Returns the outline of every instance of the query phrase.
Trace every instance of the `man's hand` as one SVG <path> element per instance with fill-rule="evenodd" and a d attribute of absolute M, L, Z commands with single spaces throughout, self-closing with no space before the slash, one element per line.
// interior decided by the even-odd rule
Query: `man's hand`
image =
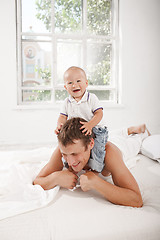
<path fill-rule="evenodd" d="M 91 122 L 81 122 L 80 120 L 81 125 L 82 124 L 84 125 L 79 129 L 83 129 L 82 133 L 85 133 L 85 135 L 91 135 L 92 131 L 92 127 L 90 123 Z"/>
<path fill-rule="evenodd" d="M 64 170 L 57 172 L 57 185 L 59 185 L 61 187 L 69 189 L 73 189 L 76 186 L 78 177 L 77 176 L 77 175 L 72 172 L 71 172 L 68 170 Z"/>
<path fill-rule="evenodd" d="M 78 176 L 72 172 L 71 172 L 68 170 L 63 170 L 56 173 L 58 174 L 57 178 L 57 185 L 59 185 L 61 187 L 69 189 L 73 189 L 76 186 L 77 182 Z"/>
<path fill-rule="evenodd" d="M 80 178 L 80 183 L 81 189 L 85 192 L 90 190 L 94 188 L 94 184 L 96 180 L 97 177 L 95 173 L 91 171 L 90 171 L 86 172 L 87 173 L 81 175 Z"/>

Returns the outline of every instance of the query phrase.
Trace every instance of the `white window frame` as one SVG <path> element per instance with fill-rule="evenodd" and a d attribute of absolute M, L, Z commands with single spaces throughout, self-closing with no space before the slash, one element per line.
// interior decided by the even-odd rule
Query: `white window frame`
<path fill-rule="evenodd" d="M 84 25 L 82 34 L 60 34 L 54 33 L 54 23 L 53 25 L 54 18 L 53 14 L 54 4 L 54 0 L 52 0 L 52 33 L 37 33 L 21 32 L 21 0 L 16 0 L 17 25 L 17 76 L 18 80 L 17 87 L 17 106 L 33 106 L 37 105 L 41 106 L 43 105 L 52 106 L 56 106 L 56 102 L 54 98 L 54 91 L 58 89 L 59 90 L 64 90 L 63 84 L 59 85 L 56 85 L 57 78 L 56 65 L 57 53 L 56 49 L 57 39 L 63 39 L 82 40 L 83 42 L 82 46 L 83 52 L 83 69 L 86 70 L 86 47 L 87 39 L 89 38 L 95 41 L 101 39 L 107 43 L 112 43 L 112 59 L 111 68 L 112 84 L 109 86 L 88 86 L 87 90 L 115 90 L 115 101 L 110 101 L 106 100 L 102 101 L 105 106 L 118 106 L 120 103 L 120 95 L 119 78 L 118 80 L 119 74 L 119 62 L 118 64 L 119 56 L 119 50 L 118 46 L 119 38 L 119 0 L 112 0 L 112 15 L 111 28 L 111 32 L 110 36 L 102 36 L 91 35 L 87 34 L 86 28 L 87 14 L 87 0 L 83 0 L 83 21 Z M 52 62 L 51 64 L 52 68 L 52 72 L 54 72 L 55 80 L 52 75 L 51 86 L 38 86 L 38 88 L 34 87 L 27 87 L 22 86 L 22 36 L 47 36 L 51 37 L 51 41 L 49 40 L 40 40 L 32 39 L 31 42 L 52 42 L 52 51 L 56 54 L 52 55 Z M 22 90 L 51 90 L 51 101 L 47 102 L 48 101 L 32 102 L 22 102 Z"/>

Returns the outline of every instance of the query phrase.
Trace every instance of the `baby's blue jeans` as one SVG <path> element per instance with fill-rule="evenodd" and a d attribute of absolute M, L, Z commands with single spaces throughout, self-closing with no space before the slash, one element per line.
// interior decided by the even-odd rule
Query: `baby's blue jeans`
<path fill-rule="evenodd" d="M 91 156 L 88 162 L 88 166 L 93 170 L 98 171 L 96 172 L 101 172 L 103 170 L 104 166 L 104 160 L 106 151 L 105 150 L 105 146 L 107 142 L 108 138 L 108 132 L 107 127 L 97 127 L 99 128 L 94 127 L 93 129 L 93 133 L 95 134 L 94 146 L 92 150 L 91 151 Z"/>

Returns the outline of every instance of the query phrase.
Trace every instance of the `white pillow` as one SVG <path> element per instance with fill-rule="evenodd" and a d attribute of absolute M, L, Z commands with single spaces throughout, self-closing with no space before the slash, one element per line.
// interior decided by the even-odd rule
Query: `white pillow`
<path fill-rule="evenodd" d="M 160 135 L 152 135 L 148 137 L 143 140 L 141 148 L 141 153 L 146 156 L 154 160 L 157 160 L 160 164 Z"/>

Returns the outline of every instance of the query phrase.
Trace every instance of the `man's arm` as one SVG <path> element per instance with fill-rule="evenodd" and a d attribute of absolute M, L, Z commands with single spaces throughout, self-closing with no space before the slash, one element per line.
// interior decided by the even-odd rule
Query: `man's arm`
<path fill-rule="evenodd" d="M 40 172 L 33 182 L 34 185 L 37 184 L 41 186 L 44 190 L 48 190 L 58 185 L 61 187 L 67 188 L 70 189 L 74 188 L 76 186 L 77 180 L 78 177 L 73 173 L 68 170 L 62 170 L 63 168 L 63 164 L 61 158 L 62 158 L 61 153 L 59 149 L 59 147 L 58 146 L 52 155 L 50 160 L 44 167 Z"/>
<path fill-rule="evenodd" d="M 115 185 L 112 184 L 107 182 L 92 172 L 89 172 L 83 175 L 81 175 L 80 182 L 82 190 L 85 191 L 92 189 L 96 190 L 98 192 L 106 198 L 106 199 L 115 204 L 136 207 L 142 207 L 143 203 L 140 191 L 138 185 L 136 181 L 124 163 L 122 157 L 120 150 L 113 144 L 109 142 L 106 145 L 106 153 L 105 162 L 106 170 L 110 172 L 111 172 L 113 181 Z"/>

